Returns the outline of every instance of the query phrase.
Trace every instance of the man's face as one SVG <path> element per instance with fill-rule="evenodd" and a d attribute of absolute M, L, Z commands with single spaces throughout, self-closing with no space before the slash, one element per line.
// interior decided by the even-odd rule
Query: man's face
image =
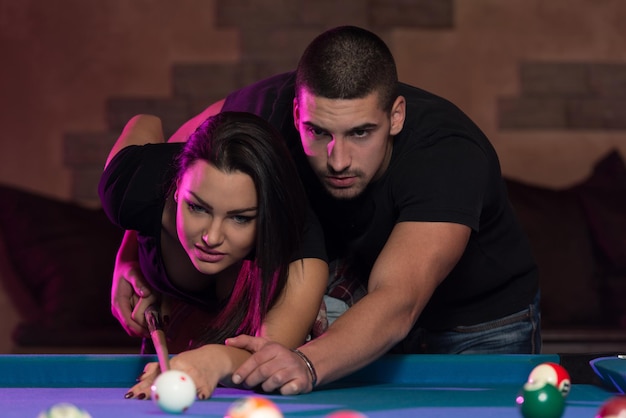
<path fill-rule="evenodd" d="M 392 137 L 402 129 L 404 118 L 404 99 L 399 96 L 389 114 L 381 108 L 377 92 L 363 98 L 355 99 L 329 99 L 315 96 L 305 89 L 301 89 L 294 101 L 294 118 L 296 129 L 299 131 L 303 148 L 314 171 L 328 192 L 337 199 L 352 199 L 361 194 L 370 182 L 380 177 L 387 168 L 392 152 Z"/>

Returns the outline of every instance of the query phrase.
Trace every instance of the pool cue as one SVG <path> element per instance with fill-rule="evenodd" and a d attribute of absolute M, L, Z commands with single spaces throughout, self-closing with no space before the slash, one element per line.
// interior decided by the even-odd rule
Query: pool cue
<path fill-rule="evenodd" d="M 159 307 L 157 304 L 152 304 L 145 310 L 144 314 L 150 333 L 151 339 L 155 348 L 160 368 L 162 373 L 169 370 L 169 354 L 168 350 Z"/>

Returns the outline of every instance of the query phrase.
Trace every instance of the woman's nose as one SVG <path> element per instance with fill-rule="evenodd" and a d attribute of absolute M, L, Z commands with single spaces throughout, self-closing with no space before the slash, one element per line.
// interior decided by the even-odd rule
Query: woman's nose
<path fill-rule="evenodd" d="M 223 237 L 222 224 L 220 220 L 212 219 L 208 224 L 203 232 L 202 237 L 203 241 L 210 247 L 215 247 L 223 242 Z"/>

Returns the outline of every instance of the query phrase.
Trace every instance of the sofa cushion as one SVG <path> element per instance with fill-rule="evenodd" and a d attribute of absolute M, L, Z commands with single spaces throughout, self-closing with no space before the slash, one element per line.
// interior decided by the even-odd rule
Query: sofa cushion
<path fill-rule="evenodd" d="M 545 328 L 626 327 L 626 305 L 623 301 L 626 293 L 626 167 L 618 152 L 612 151 L 597 162 L 590 176 L 576 185 L 563 189 L 553 189 L 507 179 L 509 198 L 529 239 L 539 268 L 542 297 L 542 322 Z"/>
<path fill-rule="evenodd" d="M 112 315 L 110 309 L 110 289 L 114 259 L 123 232 L 110 223 L 101 209 L 92 209 L 7 186 L 0 186 L 0 234 L 3 238 L 7 262 L 1 278 L 22 319 L 14 334 L 15 343 L 22 346 L 93 346 L 135 345 L 137 341 L 128 337 Z"/>
<path fill-rule="evenodd" d="M 589 326 L 600 323 L 603 319 L 594 251 L 584 213 L 580 205 L 577 193 L 572 189 L 557 190 L 528 184 L 513 180 L 507 180 L 509 198 L 528 237 L 539 269 L 541 294 L 542 326 L 551 328 Z"/>
<path fill-rule="evenodd" d="M 597 249 L 597 259 L 603 278 L 600 292 L 607 315 L 607 323 L 612 325 L 615 321 L 619 326 L 626 328 L 626 178 L 626 165 L 618 152 L 612 151 L 595 165 L 592 175 L 577 187 L 587 222 L 590 228 L 594 244 Z"/>
<path fill-rule="evenodd" d="M 12 281 L 19 283 L 15 276 L 11 263 L 8 258 L 5 248 L 4 240 L 0 231 L 0 278 L 3 278 L 0 281 L 0 318 L 3 318 L 0 322 L 0 354 L 12 353 L 15 347 L 11 338 L 15 328 L 21 321 L 21 316 L 16 303 L 15 297 L 9 295 L 7 291 L 9 287 L 8 283 Z M 22 298 L 28 300 L 30 299 L 26 293 Z M 11 286 L 11 290 L 15 290 L 15 286 Z"/>
<path fill-rule="evenodd" d="M 616 273 L 626 275 L 626 166 L 619 153 L 615 151 L 610 153 L 600 161 L 596 165 L 591 176 L 577 187 L 586 216 L 594 241 L 609 264 L 609 268 L 613 269 Z"/>

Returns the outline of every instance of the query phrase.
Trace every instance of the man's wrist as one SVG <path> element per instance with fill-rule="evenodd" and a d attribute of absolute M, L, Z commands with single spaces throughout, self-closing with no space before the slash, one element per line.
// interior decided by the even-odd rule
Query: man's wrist
<path fill-rule="evenodd" d="M 306 366 L 310 375 L 312 388 L 314 389 L 317 383 L 317 374 L 315 368 L 313 364 L 307 356 L 299 350 L 297 349 L 291 349 L 292 352 L 299 356 Z"/>

